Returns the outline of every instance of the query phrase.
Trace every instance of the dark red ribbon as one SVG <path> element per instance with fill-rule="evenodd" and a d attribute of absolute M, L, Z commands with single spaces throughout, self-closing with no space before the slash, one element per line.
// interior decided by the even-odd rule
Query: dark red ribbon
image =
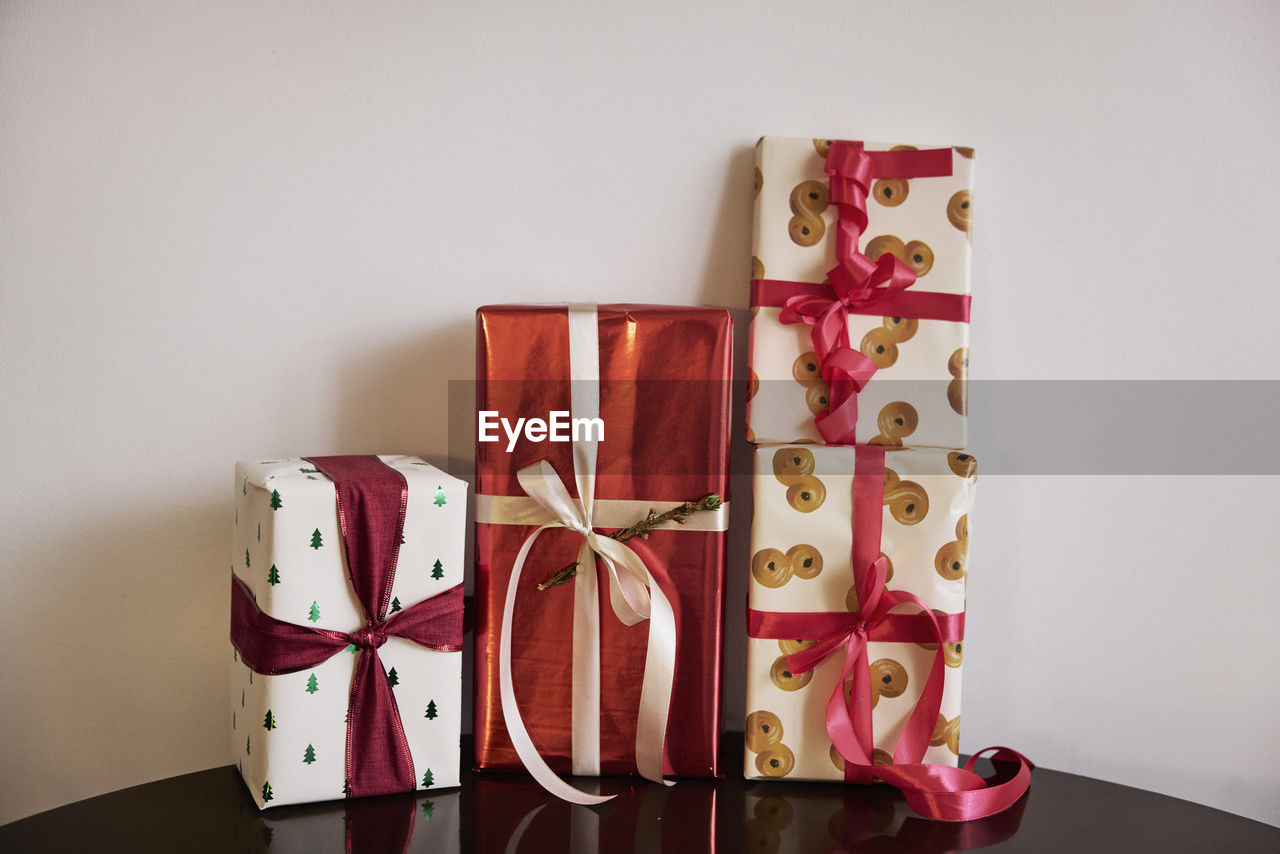
<path fill-rule="evenodd" d="M 248 667 L 267 676 L 313 668 L 352 644 L 360 649 L 349 695 L 346 758 L 347 779 L 353 798 L 415 790 L 416 778 L 398 707 L 377 650 L 392 635 L 437 651 L 454 652 L 462 649 L 463 589 L 461 584 L 386 617 L 398 556 L 408 492 L 404 475 L 371 456 L 337 456 L 305 458 L 335 482 L 339 524 L 350 580 L 365 619 L 365 626 L 351 633 L 294 624 L 276 619 L 259 609 L 245 583 L 232 575 L 231 640 Z"/>
<path fill-rule="evenodd" d="M 787 670 L 792 673 L 808 672 L 837 651 L 845 650 L 844 666 L 827 704 L 826 725 L 833 744 L 845 760 L 846 781 L 866 783 L 878 778 L 902 790 L 909 806 L 924 817 L 950 821 L 970 820 L 999 812 L 1016 802 L 1029 787 L 1031 763 L 1011 748 L 994 748 L 994 760 L 1020 763 L 1017 773 L 1008 781 L 992 785 L 971 771 L 977 754 L 962 769 L 922 762 L 939 713 L 945 677 L 944 643 L 960 641 L 963 635 L 963 614 L 936 615 L 919 596 L 886 589 L 886 561 L 880 552 L 884 487 L 884 448 L 877 446 L 855 446 L 852 565 L 859 607 L 853 612 L 821 614 L 748 611 L 749 636 L 757 638 L 818 639 L 812 647 L 786 656 Z M 927 680 L 900 736 L 890 765 L 873 764 L 872 699 L 867 643 L 873 641 L 935 643 L 935 654 Z M 901 604 L 920 609 L 916 614 L 891 614 Z M 843 699 L 843 686 L 852 677 L 853 683 L 848 702 Z"/>
<path fill-rule="evenodd" d="M 868 152 L 861 141 L 838 141 L 830 143 L 826 164 L 830 187 L 830 201 L 837 206 L 836 265 L 828 274 L 829 285 L 758 278 L 752 281 L 752 305 L 780 307 L 781 323 L 804 323 L 812 328 L 811 336 L 821 373 L 830 388 L 827 412 L 814 417 L 815 425 L 826 444 L 852 444 L 856 443 L 857 395 L 877 370 L 872 360 L 851 346 L 847 326 L 849 313 L 969 322 L 969 295 L 908 291 L 916 282 L 916 273 L 889 252 L 874 261 L 856 249 L 867 223 L 866 199 L 874 178 L 914 178 L 952 175 L 952 149 Z"/>

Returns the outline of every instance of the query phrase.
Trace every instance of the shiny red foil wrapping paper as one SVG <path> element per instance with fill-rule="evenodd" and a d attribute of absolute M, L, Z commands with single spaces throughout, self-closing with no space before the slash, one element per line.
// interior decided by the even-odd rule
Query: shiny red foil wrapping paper
<path fill-rule="evenodd" d="M 731 315 L 724 309 L 617 304 L 598 306 L 600 354 L 600 415 L 605 425 L 596 468 L 596 499 L 692 501 L 714 491 L 728 502 L 732 329 Z M 718 759 L 726 538 L 725 532 L 651 531 L 639 550 L 671 599 L 677 623 L 676 668 L 665 747 L 664 772 L 683 777 L 719 777 Z M 517 701 L 532 741 L 553 771 L 570 773 L 573 583 L 538 591 L 536 584 L 576 559 L 582 538 L 564 529 L 544 531 L 531 551 L 521 579 L 513 617 L 513 683 Z M 570 410 L 568 315 L 564 305 L 484 306 L 477 311 L 477 409 L 494 411 L 511 420 Z M 523 767 L 508 738 L 499 698 L 498 647 L 503 604 L 515 557 L 532 526 L 476 524 L 476 694 L 474 726 L 477 768 L 484 770 L 519 770 Z M 622 626 L 609 605 L 607 580 L 600 583 L 601 683 L 600 771 L 604 775 L 637 774 L 634 744 L 649 625 Z M 544 459 L 551 463 L 576 499 L 570 443 L 521 440 L 509 454 L 505 436 L 498 442 L 477 442 L 478 494 L 522 496 L 516 471 Z"/>

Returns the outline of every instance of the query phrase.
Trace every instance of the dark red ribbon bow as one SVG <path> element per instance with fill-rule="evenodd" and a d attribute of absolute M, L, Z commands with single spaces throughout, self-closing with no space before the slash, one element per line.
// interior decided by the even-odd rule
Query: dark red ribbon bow
<path fill-rule="evenodd" d="M 797 613 L 748 611 L 749 636 L 759 638 L 818 638 L 814 645 L 785 657 L 789 673 L 807 672 L 841 649 L 845 651 L 844 667 L 828 701 L 826 715 L 827 733 L 844 760 L 846 781 L 867 783 L 878 777 L 902 790 L 909 806 L 924 817 L 953 821 L 978 818 L 1001 811 L 1017 801 L 1029 786 L 1031 763 L 1011 748 L 993 748 L 996 760 L 1020 763 L 1016 775 L 1007 782 L 991 785 L 972 771 L 977 754 L 962 769 L 923 762 L 940 709 L 945 677 L 944 643 L 959 642 L 963 634 L 963 614 L 935 614 L 919 596 L 886 588 L 887 561 L 880 551 L 884 481 L 884 448 L 860 445 L 855 448 L 852 563 L 859 606 L 853 612 Z M 935 644 L 935 654 L 928 677 L 895 748 L 891 765 L 876 765 L 873 760 L 872 693 L 867 647 L 869 640 Z M 919 613 L 891 613 L 900 605 L 915 606 Z M 848 701 L 844 697 L 844 684 L 853 679 Z"/>
<path fill-rule="evenodd" d="M 398 708 L 377 651 L 390 636 L 397 636 L 437 651 L 454 652 L 462 649 L 463 591 L 461 584 L 386 617 L 407 505 L 407 484 L 402 474 L 372 456 L 337 456 L 305 458 L 335 482 L 340 530 L 352 585 L 367 623 L 352 633 L 293 624 L 267 615 L 257 605 L 244 582 L 232 575 L 231 639 L 246 665 L 264 676 L 291 673 L 319 665 L 351 644 L 360 649 L 349 695 L 346 764 L 350 795 L 357 797 L 415 790 L 416 776 Z"/>
<path fill-rule="evenodd" d="M 830 387 L 827 412 L 814 417 L 816 427 L 826 444 L 854 444 L 858 410 L 856 397 L 877 370 L 874 362 L 851 345 L 847 326 L 849 313 L 968 322 L 969 296 L 931 292 L 906 292 L 916 281 L 916 273 L 890 252 L 873 261 L 856 248 L 868 221 L 866 202 L 873 178 L 910 178 L 952 175 L 951 149 L 909 150 L 867 152 L 859 141 L 835 141 L 830 144 L 826 161 L 831 202 L 837 206 L 836 265 L 829 273 L 827 285 L 764 279 L 753 281 L 752 304 L 782 307 L 779 320 L 786 324 L 800 322 L 809 326 L 821 374 Z"/>

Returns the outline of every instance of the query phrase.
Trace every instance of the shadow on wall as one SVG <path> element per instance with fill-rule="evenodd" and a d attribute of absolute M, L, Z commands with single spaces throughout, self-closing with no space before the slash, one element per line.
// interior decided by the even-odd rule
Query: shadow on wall
<path fill-rule="evenodd" d="M 337 377 L 338 407 L 330 421 L 335 425 L 331 453 L 414 454 L 470 484 L 469 494 L 474 495 L 474 406 L 475 342 L 474 324 L 465 320 L 435 327 L 399 340 L 385 340 L 361 348 L 342 366 Z M 472 637 L 467 635 L 463 664 L 463 731 L 470 732 L 472 716 Z M 466 594 L 473 591 L 474 531 L 471 523 L 467 525 L 464 557 Z"/>
<path fill-rule="evenodd" d="M 744 146 L 731 154 L 719 206 L 713 218 L 714 227 L 709 235 L 708 253 L 697 297 L 699 303 L 728 307 L 734 319 L 734 391 L 730 430 L 732 439 L 730 515 L 727 556 L 725 643 L 722 694 L 722 729 L 741 730 L 744 718 L 746 655 L 746 604 L 752 511 L 751 478 L 754 450 L 745 439 L 745 422 L 752 210 L 752 173 L 754 166 L 754 146 Z"/>
<path fill-rule="evenodd" d="M 173 489 L 151 495 L 133 493 L 123 481 L 120 495 L 78 495 L 71 489 L 46 527 L 24 531 L 25 550 L 16 557 L 25 574 L 5 592 L 26 602 L 11 636 L 25 639 L 26 653 L 13 656 L 5 675 L 9 730 L 0 743 L 0 766 L 10 770 L 0 782 L 0 823 L 95 794 L 228 761 L 228 696 L 228 581 L 232 475 L 228 471 L 224 501 L 201 501 L 182 486 L 182 474 L 174 478 Z"/>
<path fill-rule="evenodd" d="M 338 379 L 339 395 L 331 453 L 405 453 L 419 455 L 466 481 L 475 489 L 474 440 L 475 325 L 468 320 L 430 329 L 412 337 L 361 348 L 341 369 Z M 741 727 L 745 663 L 745 621 L 746 573 L 738 570 L 749 564 L 751 447 L 744 440 L 748 281 L 750 252 L 752 147 L 746 146 L 732 154 L 709 242 L 709 251 L 701 282 L 689 302 L 729 307 L 734 316 L 735 390 L 731 427 L 733 444 L 727 597 L 728 609 L 724 696 L 726 725 Z M 464 661 L 464 730 L 471 730 L 472 655 L 469 650 Z M 474 568 L 473 529 L 468 525 L 466 563 Z M 605 301 L 618 302 L 634 298 L 612 293 Z M 467 593 L 473 589 L 473 571 L 467 573 Z"/>

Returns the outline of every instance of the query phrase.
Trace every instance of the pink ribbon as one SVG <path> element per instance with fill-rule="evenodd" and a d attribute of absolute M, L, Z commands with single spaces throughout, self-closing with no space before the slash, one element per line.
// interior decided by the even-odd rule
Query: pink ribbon
<path fill-rule="evenodd" d="M 887 561 L 880 553 L 885 453 L 882 447 L 859 445 L 855 449 L 852 562 L 859 606 L 854 612 L 823 614 L 748 611 L 749 635 L 756 638 L 798 638 L 819 636 L 814 646 L 786 656 L 787 670 L 794 674 L 807 672 L 836 652 L 844 650 L 844 665 L 827 704 L 826 725 L 831 741 L 845 760 L 845 780 L 864 784 L 878 778 L 902 790 L 909 806 L 925 818 L 953 821 L 973 820 L 1004 810 L 1016 802 L 1029 787 L 1031 762 L 1010 748 L 989 748 L 974 755 L 962 769 L 922 762 L 940 709 L 945 677 L 944 643 L 959 641 L 963 635 L 963 614 L 935 615 L 919 596 L 886 588 Z M 894 750 L 892 765 L 873 764 L 872 699 L 867 643 L 872 640 L 937 644 L 929 675 Z M 996 761 L 1018 762 L 1019 768 L 1010 780 L 992 785 L 971 770 L 978 756 L 992 750 Z M 919 609 L 919 613 L 899 614 L 890 613 L 903 604 Z M 843 698 L 843 685 L 852 677 L 853 683 L 848 703 Z"/>
<path fill-rule="evenodd" d="M 868 222 L 866 200 L 873 177 L 903 178 L 952 175 L 951 149 L 867 152 L 862 142 L 837 141 L 830 144 L 826 163 L 832 203 L 837 206 L 836 265 L 828 274 L 829 285 L 758 278 L 752 282 L 752 305 L 781 307 L 780 321 L 785 324 L 800 322 L 812 327 L 812 340 L 822 376 L 830 387 L 828 411 L 815 417 L 815 425 L 826 444 L 854 444 L 858 410 L 857 395 L 877 370 L 873 362 L 850 344 L 847 326 L 849 313 L 969 322 L 970 296 L 935 292 L 907 292 L 916 282 L 916 273 L 889 252 L 874 261 L 856 249 Z"/>

